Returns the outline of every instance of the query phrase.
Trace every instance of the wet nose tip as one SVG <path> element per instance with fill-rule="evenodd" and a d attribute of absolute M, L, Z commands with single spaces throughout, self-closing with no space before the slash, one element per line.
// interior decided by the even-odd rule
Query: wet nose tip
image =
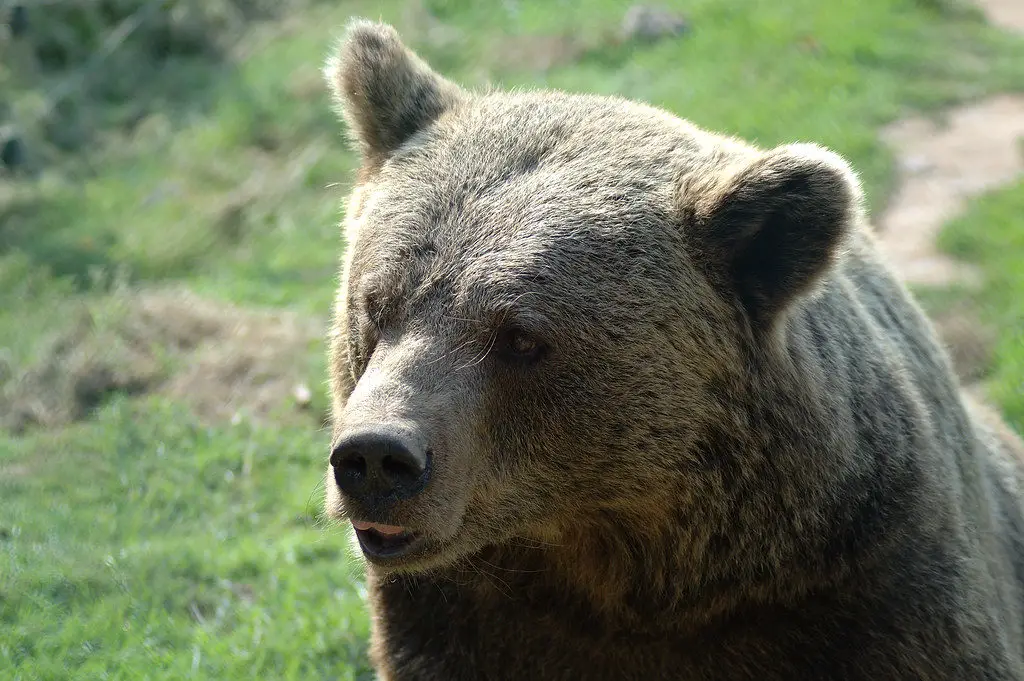
<path fill-rule="evenodd" d="M 335 445 L 330 458 L 336 483 L 342 492 L 364 502 L 377 502 L 386 498 L 397 499 L 406 499 L 416 495 L 426 483 L 428 475 L 428 454 L 426 449 L 408 437 L 389 429 L 375 429 L 356 432 L 345 436 Z"/>

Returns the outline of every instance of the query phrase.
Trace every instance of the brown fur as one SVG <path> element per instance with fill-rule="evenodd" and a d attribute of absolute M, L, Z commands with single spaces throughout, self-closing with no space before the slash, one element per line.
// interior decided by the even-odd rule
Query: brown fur
<path fill-rule="evenodd" d="M 424 537 L 418 551 L 399 559 L 367 562 L 373 612 L 373 660 L 382 679 L 759 679 L 1024 679 L 1024 532 L 1016 438 L 1003 424 L 991 429 L 969 411 L 929 321 L 878 256 L 863 212 L 858 180 L 841 157 L 810 144 L 764 150 L 708 132 L 652 107 L 617 99 L 550 92 L 469 93 L 437 75 L 403 46 L 391 27 L 355 20 L 327 74 L 365 164 L 347 213 L 345 256 L 330 348 L 335 444 L 369 424 L 396 424 L 425 443 L 433 457 L 429 480 L 420 494 L 390 503 L 371 503 L 341 494 L 329 469 L 327 508 L 334 517 L 403 525 Z M 538 353 L 516 355 L 522 338 L 537 340 Z"/>

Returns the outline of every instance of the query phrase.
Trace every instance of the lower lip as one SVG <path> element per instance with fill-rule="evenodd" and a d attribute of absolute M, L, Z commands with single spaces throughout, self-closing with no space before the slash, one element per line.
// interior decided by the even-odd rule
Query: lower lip
<path fill-rule="evenodd" d="M 356 527 L 356 535 L 364 555 L 371 559 L 383 560 L 400 558 L 413 552 L 422 542 L 422 537 L 413 532 L 383 533 L 371 528 L 363 529 Z"/>

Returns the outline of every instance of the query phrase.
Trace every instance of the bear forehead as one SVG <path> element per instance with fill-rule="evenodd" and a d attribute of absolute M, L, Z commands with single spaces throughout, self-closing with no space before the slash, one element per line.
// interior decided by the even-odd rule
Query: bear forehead
<path fill-rule="evenodd" d="M 371 232 L 388 235 L 394 241 L 407 241 L 409 250 L 435 250 L 450 242 L 461 251 L 482 255 L 513 242 L 522 253 L 547 249 L 552 240 L 564 241 L 575 236 L 593 237 L 644 226 L 673 212 L 680 179 L 689 172 L 715 172 L 713 160 L 730 152 L 729 141 L 706 133 L 659 110 L 612 98 L 543 92 L 519 94 L 501 93 L 475 97 L 442 116 L 435 124 L 419 132 L 393 154 L 370 182 L 375 198 L 363 221 Z M 529 249 L 528 239 L 544 243 Z"/>
<path fill-rule="evenodd" d="M 655 107 L 610 97 L 544 91 L 525 93 L 497 93 L 472 97 L 442 115 L 435 123 L 416 134 L 386 164 L 409 174 L 424 164 L 431 173 L 443 172 L 450 178 L 465 181 L 499 181 L 517 172 L 527 173 L 540 167 L 562 170 L 561 180 L 594 176 L 610 183 L 641 179 L 652 182 L 671 181 L 674 174 L 728 148 L 742 146 L 731 140 L 712 135 Z"/>
<path fill-rule="evenodd" d="M 374 284 L 368 288 L 416 297 L 444 289 L 456 299 L 512 298 L 524 292 L 542 293 L 549 280 L 593 289 L 628 288 L 641 279 L 650 283 L 664 276 L 668 262 L 678 256 L 679 218 L 676 191 L 687 172 L 715 172 L 719 158 L 750 153 L 750 147 L 704 131 L 652 107 L 606 97 L 543 92 L 481 95 L 449 112 L 398 149 L 370 182 L 373 195 L 362 218 L 357 270 Z"/>
<path fill-rule="evenodd" d="M 541 164 L 526 172 L 516 172 L 491 183 L 486 177 L 457 178 L 438 173 L 431 182 L 394 181 L 381 188 L 373 206 L 367 210 L 358 242 L 360 269 L 369 273 L 385 289 L 397 288 L 383 281 L 427 281 L 441 283 L 459 297 L 476 297 L 483 291 L 514 293 L 540 289 L 553 280 L 595 288 L 643 265 L 651 266 L 670 256 L 671 235 L 679 233 L 671 185 L 640 177 L 571 182 L 576 177 L 563 169 L 545 167 Z"/>

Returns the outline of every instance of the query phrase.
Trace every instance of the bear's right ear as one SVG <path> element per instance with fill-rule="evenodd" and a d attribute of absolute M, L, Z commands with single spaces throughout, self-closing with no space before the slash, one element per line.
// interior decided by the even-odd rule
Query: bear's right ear
<path fill-rule="evenodd" d="M 336 54 L 328 60 L 324 73 L 336 103 L 365 165 L 372 167 L 378 166 L 393 152 L 414 134 L 431 123 L 465 96 L 465 91 L 436 73 L 421 59 L 402 43 L 396 30 L 388 25 L 355 18 L 348 25 Z"/>

